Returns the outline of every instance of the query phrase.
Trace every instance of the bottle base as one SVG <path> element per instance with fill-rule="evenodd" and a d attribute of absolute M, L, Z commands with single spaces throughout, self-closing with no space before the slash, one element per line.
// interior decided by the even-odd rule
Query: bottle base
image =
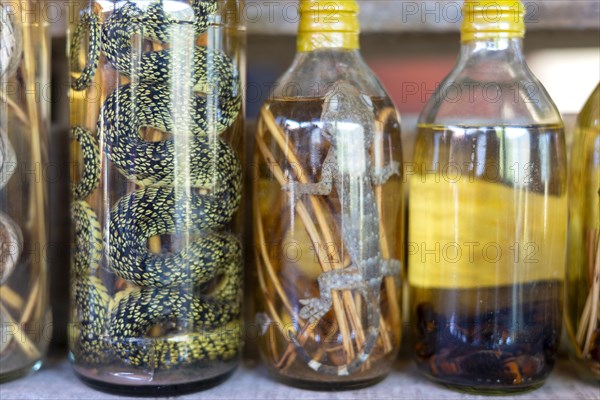
<path fill-rule="evenodd" d="M 3 373 L 0 374 L 0 383 L 4 383 L 24 377 L 36 372 L 40 369 L 43 363 L 43 360 L 38 360 L 21 368 Z"/>
<path fill-rule="evenodd" d="M 360 389 L 374 385 L 380 382 L 386 378 L 387 374 L 373 378 L 356 380 L 336 381 L 338 382 L 326 381 L 318 381 L 293 378 L 271 373 L 271 375 L 278 381 L 283 384 L 305 390 L 320 391 L 344 391 Z"/>
<path fill-rule="evenodd" d="M 462 393 L 474 395 L 499 396 L 505 395 L 510 396 L 517 394 L 521 394 L 533 391 L 544 385 L 545 381 L 540 381 L 526 385 L 504 386 L 487 386 L 484 384 L 463 384 L 451 383 L 434 378 L 426 375 L 429 380 L 448 389 Z"/>
<path fill-rule="evenodd" d="M 127 396 L 146 397 L 161 396 L 174 396 L 187 394 L 212 388 L 227 380 L 236 371 L 236 366 L 230 370 L 220 375 L 210 378 L 187 383 L 167 384 L 162 384 L 154 385 L 150 384 L 138 385 L 121 385 L 112 383 L 108 383 L 100 380 L 93 379 L 81 374 L 75 370 L 74 373 L 84 384 L 96 390 L 112 394 Z"/>

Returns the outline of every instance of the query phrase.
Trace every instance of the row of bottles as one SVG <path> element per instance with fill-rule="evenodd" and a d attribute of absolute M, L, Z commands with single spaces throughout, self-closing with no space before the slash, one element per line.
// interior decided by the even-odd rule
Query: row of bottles
<path fill-rule="evenodd" d="M 574 357 L 600 380 L 600 92 L 598 87 L 578 120 L 569 181 L 563 122 L 554 104 L 523 60 L 524 8 L 513 1 L 465 0 L 460 53 L 456 66 L 431 97 L 420 116 L 411 173 L 403 171 L 400 117 L 384 89 L 360 55 L 357 2 L 301 0 L 297 56 L 258 115 L 253 159 L 243 159 L 245 33 L 238 0 L 179 0 L 110 2 L 90 0 L 73 8 L 69 53 L 71 62 L 72 243 L 70 354 L 76 376 L 92 387 L 128 395 L 185 393 L 217 384 L 230 375 L 238 364 L 248 321 L 241 321 L 243 265 L 254 265 L 257 338 L 260 355 L 272 375 L 286 384 L 315 389 L 357 388 L 373 384 L 388 375 L 400 347 L 403 319 L 410 321 L 414 359 L 422 373 L 434 381 L 457 389 L 482 393 L 520 392 L 541 386 L 555 365 L 564 309 Z M 26 174 L 28 164 L 44 163 L 48 104 L 31 102 L 29 84 L 47 79 L 47 26 L 23 23 L 2 0 L 0 138 L 1 318 L 0 379 L 5 380 L 39 367 L 49 337 L 45 259 L 32 255 L 46 243 L 44 182 Z M 247 205 L 242 183 L 245 164 L 251 166 L 253 203 Z M 410 315 L 402 316 L 401 287 L 408 289 Z M 246 219 L 245 232 L 255 240 L 243 249 L 242 217 Z M 487 18 L 489 2 L 500 8 L 498 18 Z M 31 37 L 45 37 L 41 46 L 33 45 Z M 22 329 L 36 336 L 21 341 Z"/>

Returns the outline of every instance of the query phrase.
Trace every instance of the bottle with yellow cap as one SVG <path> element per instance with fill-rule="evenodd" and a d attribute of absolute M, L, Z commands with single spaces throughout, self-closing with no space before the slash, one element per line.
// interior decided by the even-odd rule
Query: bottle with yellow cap
<path fill-rule="evenodd" d="M 578 365 L 584 365 L 588 371 L 588 375 L 600 381 L 600 168 L 600 85 L 598 85 L 578 117 L 577 129 L 574 136 L 570 163 L 569 208 L 569 235 L 565 317 L 565 324 L 571 345 L 572 355 L 579 361 Z"/>
<path fill-rule="evenodd" d="M 298 53 L 291 67 L 278 82 L 273 95 L 261 109 L 257 131 L 254 231 L 259 289 L 257 293 L 257 320 L 261 327 L 259 340 L 261 355 L 271 372 L 282 381 L 295 386 L 326 389 L 354 388 L 376 383 L 388 373 L 399 348 L 401 324 L 399 301 L 403 207 L 399 116 L 383 88 L 361 57 L 359 50 L 358 6 L 355 1 L 308 1 L 300 1 L 301 17 L 298 38 Z"/>
<path fill-rule="evenodd" d="M 524 7 L 519 1 L 466 0 L 464 4 L 461 51 L 456 66 L 428 102 L 420 117 L 414 155 L 414 171 L 408 179 L 410 192 L 408 273 L 416 358 L 419 367 L 430 379 L 457 389 L 485 393 L 504 393 L 528 390 L 541 386 L 554 366 L 561 328 L 562 294 L 566 252 L 567 200 L 565 143 L 562 119 L 547 92 L 527 67 L 522 51 L 524 32 Z"/>

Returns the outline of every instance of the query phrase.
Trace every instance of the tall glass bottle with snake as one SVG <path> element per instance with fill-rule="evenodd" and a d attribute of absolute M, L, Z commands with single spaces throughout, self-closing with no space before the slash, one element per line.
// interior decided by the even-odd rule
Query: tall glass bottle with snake
<path fill-rule="evenodd" d="M 241 167 L 243 117 L 242 96 L 245 31 L 239 18 L 240 1 L 194 0 L 130 1 L 90 1 L 75 12 L 70 34 L 73 227 L 71 357 L 75 372 L 82 381 L 95 388 L 126 394 L 176 394 L 215 385 L 231 374 L 238 363 L 241 344 L 240 308 L 242 281 L 242 253 L 238 212 L 242 200 Z"/>
<path fill-rule="evenodd" d="M 48 175 L 46 160 L 50 100 L 41 92 L 49 86 L 50 46 L 48 24 L 42 13 L 44 2 L 32 1 L 1 1 L 0 3 L 0 382 L 19 377 L 40 368 L 52 334 L 51 312 L 48 303 L 48 275 L 46 253 L 49 245 L 46 180 Z"/>
<path fill-rule="evenodd" d="M 464 4 L 460 54 L 456 66 L 429 100 L 419 119 L 412 172 L 409 181 L 409 234 L 408 274 L 415 344 L 414 353 L 419 369 L 432 380 L 460 390 L 488 393 L 520 392 L 541 386 L 554 366 L 561 328 L 562 302 L 566 249 L 567 198 L 565 140 L 561 116 L 544 88 L 527 67 L 522 52 L 522 40 L 525 30 L 523 5 L 513 0 L 466 0 Z"/>
<path fill-rule="evenodd" d="M 281 381 L 296 386 L 327 389 L 352 388 L 370 385 L 386 376 L 399 349 L 401 324 L 399 301 L 399 282 L 401 266 L 402 217 L 401 152 L 399 116 L 383 88 L 361 57 L 359 50 L 358 5 L 353 1 L 308 1 L 300 1 L 301 15 L 298 38 L 298 53 L 291 67 L 278 81 L 273 95 L 261 108 L 256 137 L 254 228 L 258 286 L 256 294 L 260 352 L 271 373 Z"/>
<path fill-rule="evenodd" d="M 571 346 L 571 354 L 579 366 L 584 366 L 588 376 L 600 381 L 600 200 L 600 83 L 592 94 L 578 117 L 577 128 L 574 135 L 570 162 L 569 199 L 569 237 L 565 308 L 565 324 Z"/>

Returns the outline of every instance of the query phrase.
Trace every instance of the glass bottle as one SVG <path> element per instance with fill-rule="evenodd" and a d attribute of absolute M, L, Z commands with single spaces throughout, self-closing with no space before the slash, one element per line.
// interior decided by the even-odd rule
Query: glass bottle
<path fill-rule="evenodd" d="M 52 332 L 51 311 L 49 305 L 49 286 L 46 253 L 48 242 L 48 216 L 47 212 L 46 167 L 47 136 L 49 129 L 49 110 L 50 102 L 45 91 L 49 86 L 50 56 L 49 25 L 42 15 L 43 1 L 2 1 L 0 3 L 0 281 L 0 383 L 40 369 Z"/>
<path fill-rule="evenodd" d="M 522 51 L 524 7 L 513 0 L 466 0 L 464 4 L 460 55 L 456 65 L 427 103 L 419 119 L 413 166 L 410 177 L 408 274 L 413 328 L 415 334 L 414 353 L 418 368 L 432 380 L 456 389 L 486 393 L 503 393 L 523 391 L 541 386 L 552 369 L 555 362 L 561 328 L 562 296 L 566 250 L 567 194 L 565 141 L 562 119 L 547 92 L 527 67 Z"/>
<path fill-rule="evenodd" d="M 297 54 L 292 65 L 276 84 L 272 95 L 262 107 L 257 124 L 254 234 L 259 288 L 256 293 L 257 322 L 261 328 L 259 339 L 260 354 L 272 375 L 287 384 L 314 389 L 333 389 L 361 387 L 377 382 L 388 373 L 399 348 L 401 328 L 399 287 L 403 214 L 400 127 L 398 114 L 383 88 L 362 58 L 359 49 L 358 6 L 355 1 L 328 1 L 301 0 Z"/>
<path fill-rule="evenodd" d="M 124 394 L 172 395 L 212 386 L 230 375 L 240 360 L 240 317 L 242 278 L 241 231 L 237 215 L 241 200 L 241 165 L 243 121 L 242 95 L 244 63 L 245 29 L 238 18 L 240 1 L 139 1 L 85 1 L 77 11 L 70 31 L 73 241 L 70 352 L 74 370 L 81 380 L 94 388 Z"/>
<path fill-rule="evenodd" d="M 569 228 L 566 302 L 565 323 L 572 347 L 572 356 L 588 369 L 588 375 L 600 380 L 600 230 L 600 83 L 589 99 L 578 117 L 577 126 L 574 137 L 570 163 L 569 214 Z"/>

